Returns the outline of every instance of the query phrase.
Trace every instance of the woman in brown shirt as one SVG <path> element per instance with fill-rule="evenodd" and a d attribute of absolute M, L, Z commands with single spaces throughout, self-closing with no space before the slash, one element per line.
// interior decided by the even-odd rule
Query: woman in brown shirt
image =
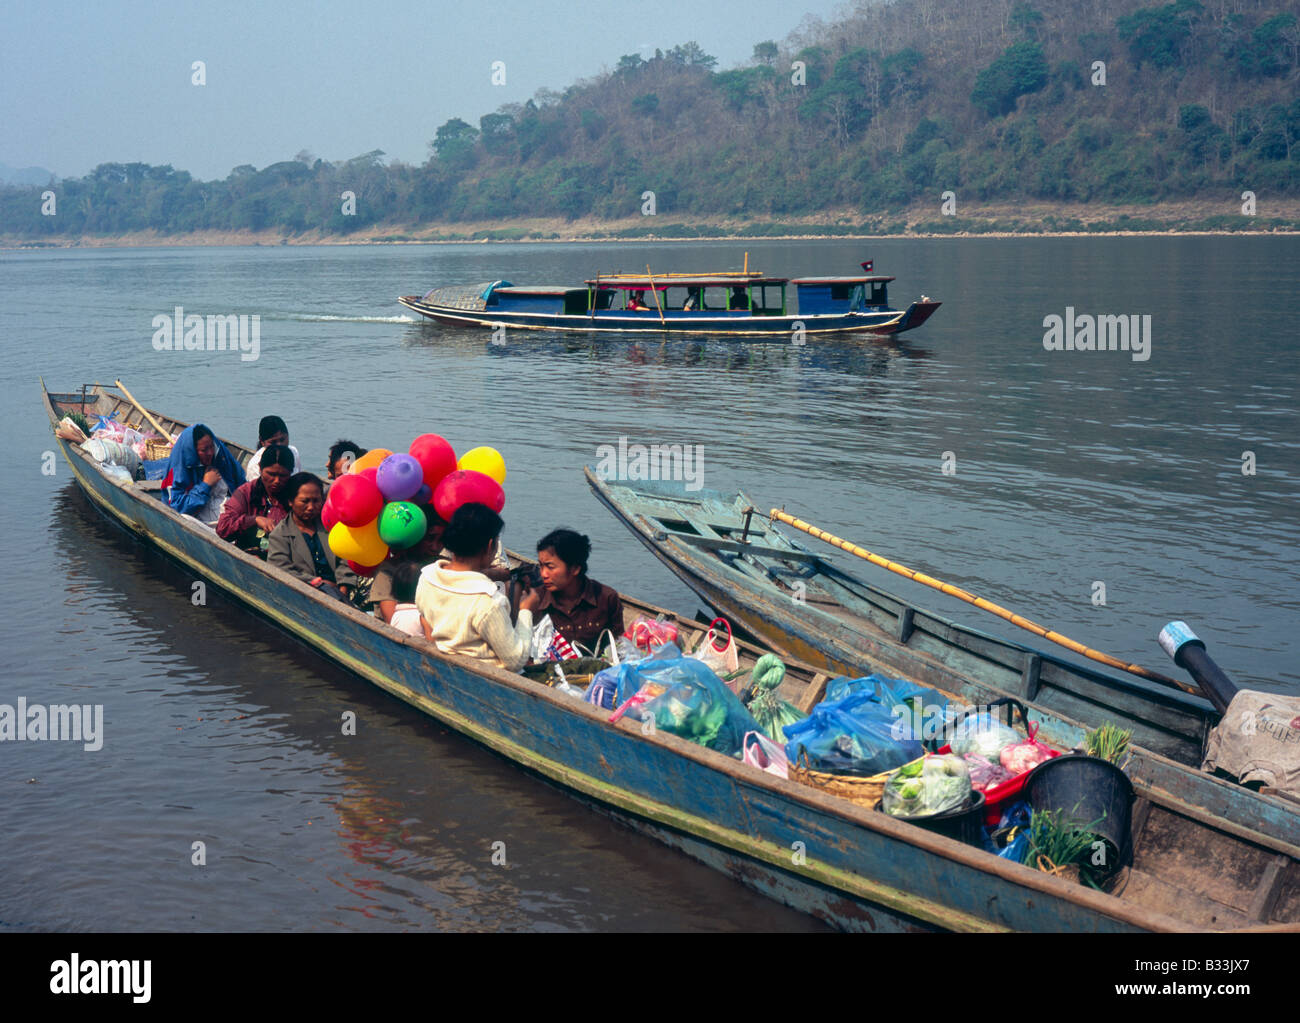
<path fill-rule="evenodd" d="M 542 587 L 541 603 L 534 614 L 536 621 L 549 614 L 557 632 L 571 643 L 580 644 L 592 651 L 602 633 L 608 628 L 616 639 L 624 632 L 622 602 L 616 590 L 587 577 L 587 568 L 591 547 L 588 537 L 569 529 L 557 529 L 543 537 L 537 545 Z"/>

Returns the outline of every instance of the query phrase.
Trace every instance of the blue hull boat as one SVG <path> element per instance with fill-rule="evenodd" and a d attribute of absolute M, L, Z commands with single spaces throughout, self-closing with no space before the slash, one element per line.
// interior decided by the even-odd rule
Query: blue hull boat
<path fill-rule="evenodd" d="M 1295 831 L 1280 836 L 1269 829 L 1298 819 L 1265 816 L 1265 823 L 1249 829 L 1238 823 L 1254 794 L 1196 779 L 1171 781 L 1169 792 L 1150 788 L 1147 834 L 1178 843 L 1181 849 L 1214 849 L 1190 875 L 1172 869 L 1156 886 L 1135 883 L 1119 894 L 1100 893 L 1016 864 L 794 781 L 779 778 L 663 732 L 644 734 L 638 722 L 610 722 L 608 713 L 531 680 L 470 659 L 442 654 L 425 641 L 413 639 L 234 548 L 195 521 L 177 514 L 162 500 L 156 482 L 121 482 L 108 476 L 80 445 L 58 438 L 57 447 L 87 498 L 113 521 L 320 653 L 413 707 L 623 821 L 770 896 L 846 930 L 1067 931 L 1106 932 L 1238 928 L 1300 921 Z M 140 418 L 133 401 L 96 385 L 90 392 L 42 394 L 52 427 L 69 411 Z M 1224 905 L 1212 916 L 1203 888 L 1214 883 L 1223 855 L 1234 857 L 1239 883 L 1263 886 L 1270 898 L 1254 913 Z M 798 701 L 818 680 L 813 669 L 791 662 L 783 694 Z M 701 627 L 679 620 L 679 628 L 694 643 L 704 635 Z M 167 433 L 186 424 L 153 412 Z M 252 452 L 226 440 L 232 454 L 245 463 Z M 656 609 L 629 599 L 628 610 L 639 615 Z M 742 665 L 752 666 L 759 650 L 745 646 Z"/>
<path fill-rule="evenodd" d="M 942 304 L 924 297 L 901 310 L 890 308 L 887 287 L 894 277 L 871 274 L 869 261 L 860 276 L 779 278 L 746 271 L 699 274 L 601 274 L 579 286 L 515 286 L 505 281 L 437 288 L 421 296 L 399 296 L 398 302 L 423 316 L 448 325 L 514 329 L 650 334 L 676 333 L 779 338 L 802 344 L 808 335 L 852 333 L 888 336 L 917 328 Z M 787 286 L 794 285 L 798 309 L 788 307 Z"/>

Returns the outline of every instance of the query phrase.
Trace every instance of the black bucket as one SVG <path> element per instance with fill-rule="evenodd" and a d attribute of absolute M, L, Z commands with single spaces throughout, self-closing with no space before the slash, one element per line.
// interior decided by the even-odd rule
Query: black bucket
<path fill-rule="evenodd" d="M 895 818 L 963 843 L 979 847 L 983 845 L 983 819 L 985 800 L 983 792 L 973 790 L 965 805 L 961 807 L 935 814 Z M 878 802 L 875 808 L 883 812 L 882 803 Z"/>
<path fill-rule="evenodd" d="M 1134 790 L 1131 782 L 1121 769 L 1108 761 L 1090 756 L 1069 754 L 1047 760 L 1032 770 L 1025 783 L 1024 796 L 1032 810 L 1062 811 L 1063 818 L 1081 827 L 1093 825 L 1090 829 L 1111 847 L 1110 870 L 1117 869 L 1129 851 L 1131 835 L 1131 819 Z"/>

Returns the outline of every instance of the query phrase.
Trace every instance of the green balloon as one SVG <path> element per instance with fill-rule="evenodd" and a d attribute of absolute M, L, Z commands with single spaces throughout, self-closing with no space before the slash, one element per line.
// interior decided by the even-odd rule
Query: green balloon
<path fill-rule="evenodd" d="M 412 547 L 423 539 L 427 530 L 427 520 L 423 511 L 413 503 L 405 501 L 387 503 L 381 514 L 379 522 L 379 533 L 381 538 L 388 546 L 399 549 Z"/>

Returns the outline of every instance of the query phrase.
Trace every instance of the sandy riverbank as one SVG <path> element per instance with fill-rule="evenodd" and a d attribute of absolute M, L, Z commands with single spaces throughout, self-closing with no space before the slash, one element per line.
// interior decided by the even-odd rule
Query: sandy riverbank
<path fill-rule="evenodd" d="M 289 236 L 280 231 L 203 231 L 172 235 L 149 231 L 104 236 L 34 239 L 0 235 L 0 249 L 72 248 L 404 244 L 482 244 L 492 242 L 569 242 L 818 240 L 832 238 L 1084 236 L 1195 235 L 1220 234 L 1272 235 L 1300 233 L 1300 200 L 1260 200 L 1254 218 L 1241 215 L 1239 201 L 1222 200 L 1193 200 L 1140 206 L 1052 203 L 959 205 L 955 215 L 944 216 L 937 204 L 874 215 L 842 210 L 794 219 L 690 218 L 667 216 L 609 221 L 533 218 L 493 221 L 407 225 L 381 224 L 341 236 L 314 231 Z"/>

